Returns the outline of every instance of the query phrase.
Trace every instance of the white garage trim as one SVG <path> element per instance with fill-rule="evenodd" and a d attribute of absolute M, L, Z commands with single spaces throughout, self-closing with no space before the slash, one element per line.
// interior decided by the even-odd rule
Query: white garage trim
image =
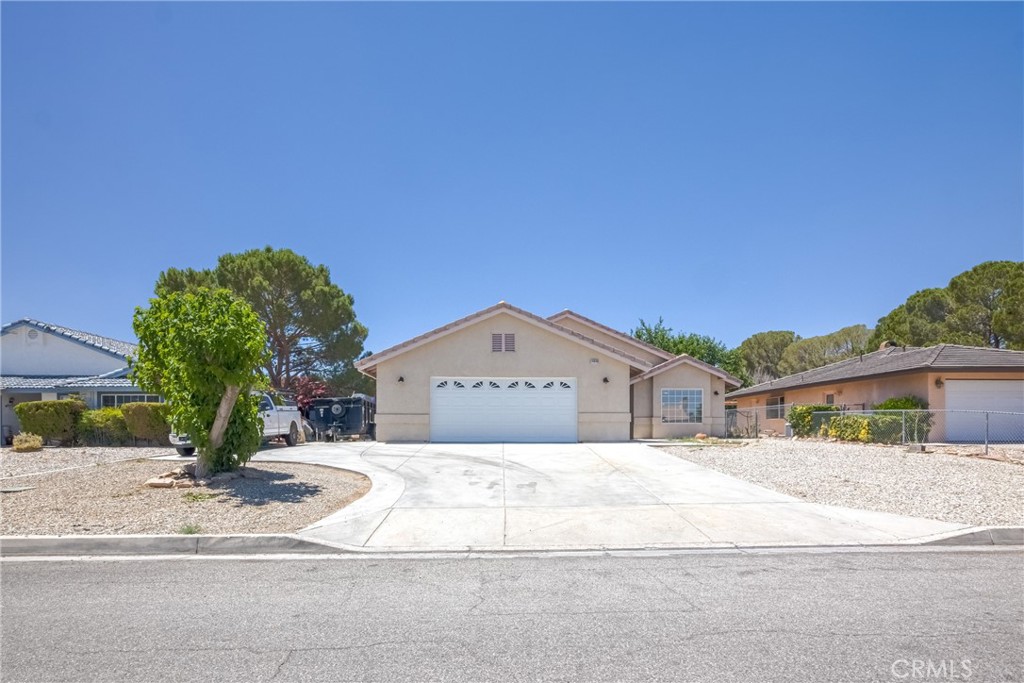
<path fill-rule="evenodd" d="M 577 379 L 568 377 L 430 377 L 430 441 L 438 442 L 576 442 L 578 432 Z"/>
<path fill-rule="evenodd" d="M 946 440 L 953 442 L 981 442 L 985 440 L 987 431 L 989 441 L 998 442 L 1019 441 L 1024 440 L 1024 380 L 965 380 L 947 379 L 945 383 L 946 401 Z"/>

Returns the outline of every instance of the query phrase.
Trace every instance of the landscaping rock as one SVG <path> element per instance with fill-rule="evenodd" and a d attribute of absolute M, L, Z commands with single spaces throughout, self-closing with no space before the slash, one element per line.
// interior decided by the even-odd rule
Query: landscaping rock
<path fill-rule="evenodd" d="M 154 488 L 172 488 L 174 485 L 174 480 L 161 475 L 161 476 L 151 478 L 145 482 L 146 486 Z"/>

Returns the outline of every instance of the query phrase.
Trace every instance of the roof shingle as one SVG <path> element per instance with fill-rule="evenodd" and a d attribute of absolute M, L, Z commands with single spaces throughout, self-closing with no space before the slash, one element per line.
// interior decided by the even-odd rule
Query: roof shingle
<path fill-rule="evenodd" d="M 781 378 L 729 393 L 728 398 L 740 397 L 784 389 L 919 370 L 1004 369 L 1024 371 L 1024 351 L 942 344 L 932 347 L 890 347 L 856 357 Z"/>

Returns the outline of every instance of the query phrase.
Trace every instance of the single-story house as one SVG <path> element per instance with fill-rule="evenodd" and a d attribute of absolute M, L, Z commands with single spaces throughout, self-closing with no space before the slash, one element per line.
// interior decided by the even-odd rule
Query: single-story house
<path fill-rule="evenodd" d="M 783 434 L 787 406 L 813 404 L 836 405 L 849 410 L 867 410 L 889 398 L 912 395 L 925 400 L 936 419 L 929 440 L 956 442 L 976 441 L 984 436 L 985 413 L 965 411 L 993 411 L 1002 415 L 988 417 L 991 440 L 1024 441 L 1024 417 L 1010 414 L 1024 414 L 1024 351 L 942 344 L 929 347 L 906 347 L 888 344 L 874 352 L 731 392 L 726 398 L 740 411 L 758 411 L 762 428 Z"/>
<path fill-rule="evenodd" d="M 50 400 L 78 396 L 91 408 L 115 407 L 127 402 L 153 402 L 161 400 L 159 396 L 144 393 L 128 379 L 127 358 L 136 352 L 136 344 L 30 319 L 23 319 L 3 325 L 0 331 L 0 423 L 5 438 L 19 431 L 19 424 L 13 406 L 26 401 Z"/>
<path fill-rule="evenodd" d="M 360 360 L 355 367 L 377 380 L 376 438 L 385 441 L 484 442 L 510 441 L 537 442 L 622 441 L 634 438 L 665 438 L 698 434 L 723 435 L 725 430 L 724 398 L 727 390 L 742 383 L 721 369 L 685 355 L 676 356 L 569 310 L 544 318 L 501 301 L 495 305 Z"/>

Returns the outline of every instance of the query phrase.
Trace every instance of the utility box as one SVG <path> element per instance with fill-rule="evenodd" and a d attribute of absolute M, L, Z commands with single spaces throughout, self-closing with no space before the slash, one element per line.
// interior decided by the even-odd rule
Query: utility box
<path fill-rule="evenodd" d="M 308 410 L 308 419 L 314 431 L 314 438 L 318 441 L 334 441 L 349 437 L 360 437 L 375 438 L 375 399 L 361 394 L 349 397 L 316 398 L 310 404 Z"/>

